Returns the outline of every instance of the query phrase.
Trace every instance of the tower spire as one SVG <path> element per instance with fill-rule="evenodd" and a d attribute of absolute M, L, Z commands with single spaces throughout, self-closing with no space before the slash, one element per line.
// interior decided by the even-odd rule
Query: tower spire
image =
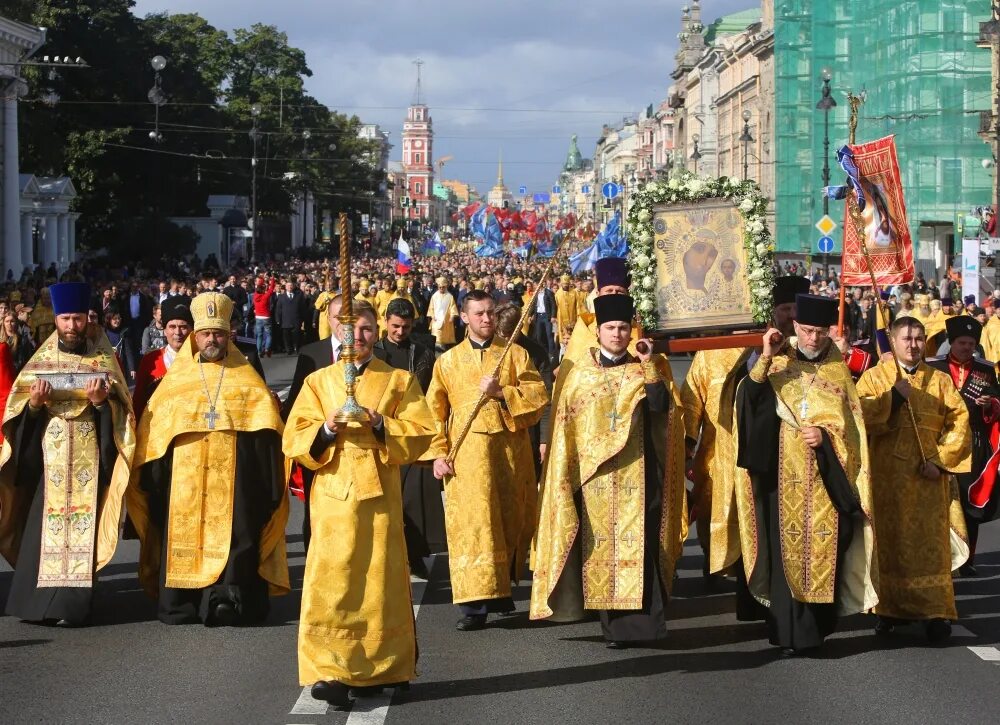
<path fill-rule="evenodd" d="M 504 184 L 503 180 L 502 159 L 502 149 L 500 149 L 498 155 L 498 175 L 497 186 L 501 188 Z"/>
<path fill-rule="evenodd" d="M 422 66 L 425 62 L 418 58 L 413 61 L 413 63 L 416 67 L 417 71 L 416 88 L 415 87 L 414 105 L 422 105 L 422 91 L 421 74 Z"/>

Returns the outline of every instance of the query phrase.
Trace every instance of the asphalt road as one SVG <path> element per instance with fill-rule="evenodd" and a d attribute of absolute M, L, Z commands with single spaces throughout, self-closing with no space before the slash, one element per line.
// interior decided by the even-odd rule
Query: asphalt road
<path fill-rule="evenodd" d="M 981 723 L 995 721 L 1000 690 L 1000 523 L 982 529 L 980 578 L 956 580 L 961 620 L 949 647 L 929 648 L 918 631 L 901 633 L 888 643 L 875 642 L 870 619 L 858 615 L 844 620 L 820 657 L 781 661 L 767 643 L 763 625 L 736 622 L 731 584 L 709 591 L 701 577 L 701 555 L 693 539 L 688 542 L 669 609 L 670 636 L 658 649 L 606 650 L 597 621 L 555 626 L 527 621 L 528 583 L 515 590 L 520 614 L 492 622 L 487 630 L 464 634 L 453 629 L 459 613 L 451 604 L 445 557 L 433 560 L 431 582 L 413 585 L 420 650 L 419 676 L 410 691 L 357 702 L 350 711 L 335 711 L 311 699 L 296 682 L 296 628 L 304 563 L 300 531 L 302 506 L 294 499 L 288 531 L 293 594 L 272 600 L 272 615 L 265 626 L 248 629 L 208 629 L 201 626 L 168 627 L 155 620 L 153 604 L 140 591 L 135 575 L 138 544 L 122 541 L 113 562 L 104 570 L 96 594 L 95 623 L 86 629 L 64 630 L 0 618 L 0 721 L 14 723 L 352 723 L 457 723 L 674 722 Z M 293 361 L 283 357 L 265 361 L 273 386 L 287 387 Z M 5 601 L 12 574 L 0 563 L 0 601 Z"/>

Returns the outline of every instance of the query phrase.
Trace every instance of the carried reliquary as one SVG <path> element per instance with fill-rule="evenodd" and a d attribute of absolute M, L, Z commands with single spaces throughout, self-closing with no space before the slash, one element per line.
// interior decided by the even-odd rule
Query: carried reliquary
<path fill-rule="evenodd" d="M 106 388 L 111 388 L 111 377 L 109 372 L 95 372 L 77 371 L 75 372 L 36 372 L 36 379 L 48 382 L 52 389 L 51 398 L 56 399 L 82 399 L 86 397 L 85 389 L 87 384 L 94 379 L 102 380 Z"/>

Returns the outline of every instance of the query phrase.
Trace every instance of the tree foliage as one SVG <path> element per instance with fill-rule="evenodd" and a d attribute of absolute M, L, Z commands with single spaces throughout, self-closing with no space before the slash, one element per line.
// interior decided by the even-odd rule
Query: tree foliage
<path fill-rule="evenodd" d="M 21 169 L 40 175 L 70 175 L 77 189 L 78 235 L 82 247 L 103 248 L 132 259 L 179 252 L 185 241 L 165 223 L 169 217 L 207 214 L 206 201 L 210 194 L 251 195 L 254 145 L 252 105 L 263 107 L 256 121 L 257 208 L 260 215 L 287 214 L 296 194 L 306 188 L 331 212 L 368 208 L 367 197 L 382 181 L 370 142 L 357 138 L 360 119 L 333 112 L 307 93 L 304 80 L 312 76 L 303 51 L 290 45 L 286 34 L 273 26 L 258 24 L 229 33 L 214 27 L 198 14 L 133 16 L 133 0 L 35 0 L 13 3 L 6 15 L 49 29 L 47 44 L 39 53 L 83 58 L 90 67 L 60 69 L 51 78 L 48 69 L 32 68 L 24 73 L 31 89 L 21 105 Z M 159 79 L 168 102 L 157 110 L 147 97 L 156 77 L 149 60 L 158 54 L 168 61 Z M 52 107 L 41 101 L 48 90 L 57 93 L 61 100 Z M 149 136 L 158 127 L 162 140 Z"/>

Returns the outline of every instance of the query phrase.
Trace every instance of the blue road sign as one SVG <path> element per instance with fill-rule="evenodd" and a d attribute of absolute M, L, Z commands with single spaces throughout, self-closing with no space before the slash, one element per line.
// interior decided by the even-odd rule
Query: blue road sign
<path fill-rule="evenodd" d="M 546 193 L 535 193 L 533 196 L 533 204 L 548 204 L 550 201 L 550 195 Z"/>
<path fill-rule="evenodd" d="M 818 248 L 821 253 L 827 254 L 832 252 L 834 248 L 834 241 L 832 237 L 828 236 L 821 236 L 818 241 Z"/>
<path fill-rule="evenodd" d="M 621 190 L 619 186 L 612 182 L 607 182 L 602 187 L 602 195 L 607 199 L 611 200 L 618 196 Z"/>
<path fill-rule="evenodd" d="M 584 184 L 581 188 L 581 192 L 584 194 L 590 194 L 591 192 L 591 188 L 589 184 Z"/>
<path fill-rule="evenodd" d="M 552 190 L 552 194 L 557 194 L 561 193 L 561 187 L 558 185 L 553 185 Z"/>
<path fill-rule="evenodd" d="M 527 194 L 527 187 L 523 185 L 519 187 L 519 194 L 523 196 Z"/>

